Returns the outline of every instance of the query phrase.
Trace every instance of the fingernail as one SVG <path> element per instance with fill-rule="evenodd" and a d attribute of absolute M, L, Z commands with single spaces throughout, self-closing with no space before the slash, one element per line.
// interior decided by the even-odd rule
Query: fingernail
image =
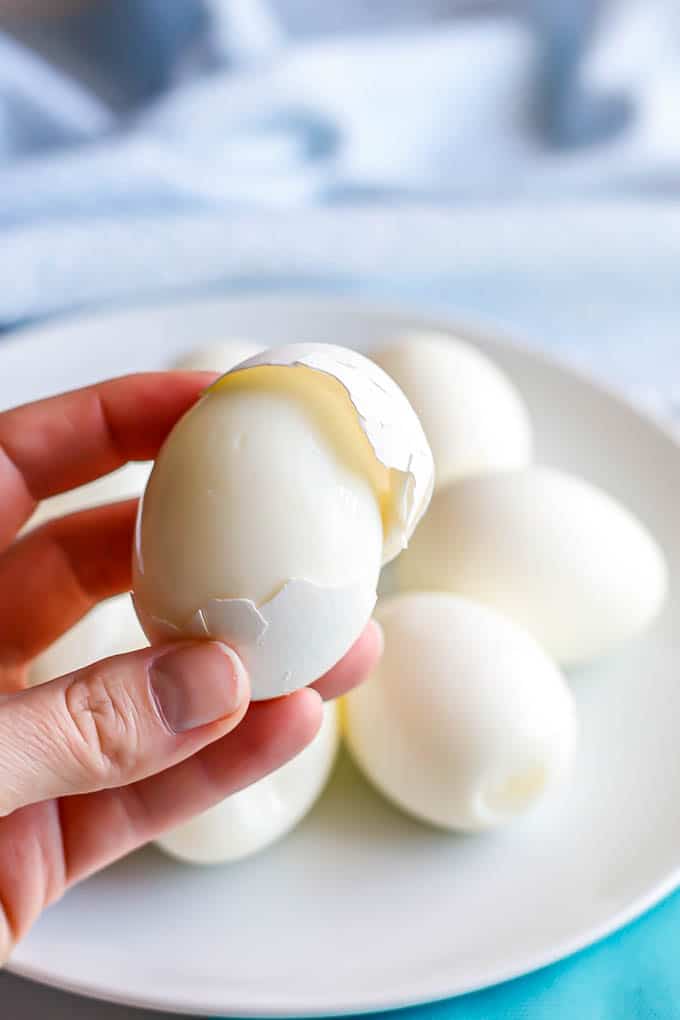
<path fill-rule="evenodd" d="M 151 691 L 159 714 L 168 729 L 175 733 L 182 733 L 217 721 L 233 714 L 248 695 L 248 680 L 244 666 L 233 650 L 217 641 L 179 647 L 163 654 L 152 663 L 149 673 Z"/>

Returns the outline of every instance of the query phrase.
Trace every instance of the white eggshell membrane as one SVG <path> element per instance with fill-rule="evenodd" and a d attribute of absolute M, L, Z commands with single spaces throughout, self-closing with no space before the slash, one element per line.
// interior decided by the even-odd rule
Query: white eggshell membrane
<path fill-rule="evenodd" d="M 528 466 L 532 457 L 532 430 L 528 412 L 517 389 L 495 364 L 472 345 L 451 335 L 435 332 L 411 332 L 403 335 L 375 353 L 372 357 L 400 386 L 419 417 L 433 453 L 436 487 L 464 476 Z"/>
<path fill-rule="evenodd" d="M 153 466 L 150 462 L 130 462 L 119 469 L 84 485 L 52 497 L 40 503 L 25 527 L 26 530 L 39 526 L 55 518 L 98 506 L 141 496 Z"/>
<path fill-rule="evenodd" d="M 300 345 L 260 355 L 220 379 L 173 430 L 158 458 L 140 507 L 134 563 L 135 605 L 145 631 L 152 643 L 180 637 L 214 637 L 228 642 L 238 652 L 250 674 L 253 699 L 276 697 L 311 683 L 336 663 L 355 641 L 372 613 L 385 542 L 405 543 L 431 492 L 432 466 L 426 442 L 413 412 L 388 378 L 363 357 L 342 349 Z M 394 448 L 393 463 L 405 466 L 403 472 L 380 461 L 368 436 L 369 394 L 375 390 L 371 430 L 384 449 Z M 400 449 L 400 442 L 413 441 L 413 452 Z M 370 369 L 368 383 L 361 374 L 367 365 Z"/>
<path fill-rule="evenodd" d="M 526 811 L 567 775 L 577 742 L 577 721 L 572 695 L 557 668 L 526 632 L 488 608 L 446 594 L 412 593 L 388 599 L 376 613 L 385 633 L 385 653 L 373 676 L 345 698 L 345 729 L 348 746 L 365 776 L 396 805 L 422 820 L 447 829 L 473 831 L 501 826 Z"/>
<path fill-rule="evenodd" d="M 125 594 L 107 600 L 99 604 L 31 663 L 29 682 L 31 686 L 41 684 L 84 667 L 101 659 L 146 647 L 148 643 L 139 623 L 129 595 Z"/>
<path fill-rule="evenodd" d="M 241 362 L 252 357 L 263 349 L 263 345 L 240 338 L 233 339 L 194 349 L 181 357 L 174 363 L 174 368 L 178 370 L 209 371 L 224 373 L 230 370 Z"/>
<path fill-rule="evenodd" d="M 337 707 L 333 702 L 324 705 L 324 717 L 320 730 L 314 739 L 298 756 L 270 775 L 226 799 L 211 809 L 169 832 L 157 841 L 157 845 L 170 855 L 188 863 L 205 865 L 236 861 L 260 851 L 290 831 L 309 811 L 325 787 L 334 763 L 339 743 Z"/>
<path fill-rule="evenodd" d="M 410 546 L 395 566 L 399 589 L 441 590 L 453 592 L 497 609 L 528 630 L 554 658 L 565 665 L 578 665 L 599 656 L 642 631 L 659 612 L 667 592 L 667 569 L 662 552 L 648 531 L 621 505 L 588 482 L 546 467 L 533 467 L 524 470 L 462 480 L 437 491 L 427 516 Z"/>

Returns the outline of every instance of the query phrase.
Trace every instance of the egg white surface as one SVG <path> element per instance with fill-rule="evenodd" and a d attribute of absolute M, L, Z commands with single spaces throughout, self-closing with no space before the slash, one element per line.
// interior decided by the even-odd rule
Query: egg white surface
<path fill-rule="evenodd" d="M 117 470 L 76 488 L 49 498 L 38 504 L 35 511 L 25 526 L 25 530 L 31 529 L 58 517 L 106 504 L 139 497 L 143 491 L 153 466 L 150 462 L 129 462 Z"/>
<path fill-rule="evenodd" d="M 32 686 L 40 684 L 84 667 L 101 659 L 146 647 L 148 643 L 139 623 L 129 595 L 123 594 L 100 603 L 33 661 L 29 674 L 29 682 Z"/>
<path fill-rule="evenodd" d="M 585 663 L 633 637 L 649 625 L 663 604 L 667 589 L 667 571 L 664 556 L 654 538 L 631 513 L 600 489 L 575 476 L 544 467 L 532 467 L 524 470 L 465 479 L 439 490 L 410 546 L 395 566 L 399 589 L 450 591 L 493 607 L 526 628 L 558 662 L 569 666 Z"/>
<path fill-rule="evenodd" d="M 421 421 L 434 457 L 436 487 L 468 475 L 527 466 L 531 462 L 533 442 L 529 413 L 516 387 L 493 361 L 471 344 L 450 334 L 418 331 L 404 334 L 376 351 L 373 358 L 402 389 Z"/>
<path fill-rule="evenodd" d="M 577 725 L 573 696 L 557 668 L 527 633 L 490 609 L 446 594 L 413 593 L 392 597 L 380 605 L 376 615 L 385 633 L 385 654 L 369 680 L 345 697 L 345 734 L 350 751 L 367 778 L 402 809 L 431 824 L 454 830 L 475 831 L 500 826 L 528 809 L 568 774 L 576 745 Z"/>
<path fill-rule="evenodd" d="M 219 637 L 237 650 L 248 670 L 254 700 L 282 695 L 314 681 L 336 663 L 358 637 L 374 607 L 381 563 L 405 543 L 432 492 L 432 462 L 423 432 L 403 395 L 377 367 L 357 353 L 323 345 L 295 345 L 261 354 L 219 380 L 173 430 L 158 457 L 140 508 L 134 563 L 134 601 L 144 629 L 152 643 L 182 637 Z M 368 429 L 369 394 L 375 396 L 375 429 Z M 377 456 L 369 431 L 386 457 L 387 465 Z"/>
<path fill-rule="evenodd" d="M 223 373 L 228 371 L 241 362 L 252 357 L 262 350 L 262 345 L 240 338 L 233 339 L 195 348 L 182 356 L 174 363 L 174 368 L 178 370 L 211 371 Z"/>
<path fill-rule="evenodd" d="M 157 845 L 168 854 L 187 863 L 198 864 L 215 864 L 238 860 L 260 851 L 290 831 L 309 811 L 324 789 L 333 766 L 339 745 L 339 731 L 337 705 L 331 702 L 325 704 L 322 724 L 315 738 L 300 754 L 270 775 L 229 797 L 212 808 L 169 832 L 157 840 Z"/>

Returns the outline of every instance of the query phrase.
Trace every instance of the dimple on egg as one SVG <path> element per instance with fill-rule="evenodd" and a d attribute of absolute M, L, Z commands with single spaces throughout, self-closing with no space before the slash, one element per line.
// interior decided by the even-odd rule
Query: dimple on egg
<path fill-rule="evenodd" d="M 408 593 L 385 600 L 376 614 L 385 634 L 385 653 L 369 680 L 345 697 L 345 734 L 350 751 L 367 778 L 386 796 L 414 816 L 446 829 L 474 831 L 499 827 L 527 810 L 567 775 L 576 746 L 577 724 L 572 694 L 556 667 L 526 632 L 491 609 L 442 593 Z"/>
<path fill-rule="evenodd" d="M 142 625 L 152 642 L 183 637 L 224 639 L 237 650 L 249 671 L 254 700 L 281 695 L 314 681 L 337 661 L 357 638 L 372 612 L 380 566 L 402 549 L 428 503 L 432 487 L 432 456 L 417 418 L 401 392 L 381 370 L 355 352 L 331 346 L 300 344 L 261 353 L 222 377 L 172 431 L 158 457 L 140 507 L 134 562 L 134 600 Z"/>

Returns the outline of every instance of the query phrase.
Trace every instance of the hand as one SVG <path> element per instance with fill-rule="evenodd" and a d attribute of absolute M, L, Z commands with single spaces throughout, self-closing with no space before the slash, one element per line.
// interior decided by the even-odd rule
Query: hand
<path fill-rule="evenodd" d="M 350 688 L 370 669 L 379 654 L 379 633 L 371 624 L 341 663 L 316 684 L 282 699 L 249 705 L 248 678 L 234 652 L 217 643 L 183 643 L 114 657 L 30 690 L 24 690 L 29 662 L 101 600 L 128 590 L 136 500 L 115 504 L 62 517 L 16 538 L 38 501 L 116 469 L 126 461 L 153 459 L 170 428 L 214 377 L 200 373 L 162 373 L 118 379 L 0 414 L 0 693 L 0 805 L 0 964 L 46 906 L 75 882 L 282 765 L 313 739 L 321 720 L 321 697 L 333 697 Z"/>

